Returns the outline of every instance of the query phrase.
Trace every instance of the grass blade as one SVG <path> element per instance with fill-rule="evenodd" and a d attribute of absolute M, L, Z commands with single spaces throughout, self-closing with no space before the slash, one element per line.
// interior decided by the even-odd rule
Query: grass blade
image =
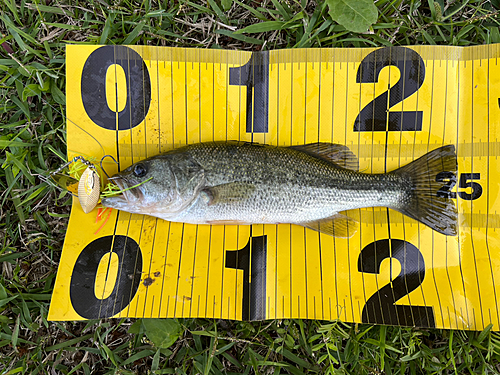
<path fill-rule="evenodd" d="M 248 26 L 242 29 L 238 30 L 234 32 L 235 34 L 250 33 L 258 33 L 270 31 L 279 30 L 287 23 L 283 21 L 265 21 L 267 22 L 263 22 Z"/>
<path fill-rule="evenodd" d="M 66 347 L 74 346 L 76 344 L 86 340 L 94 336 L 92 335 L 94 334 L 88 334 L 83 336 L 68 340 L 67 341 L 61 342 L 55 345 L 47 347 L 45 350 L 48 352 L 57 350 L 62 349 Z"/>
<path fill-rule="evenodd" d="M 232 31 L 224 29 L 219 29 L 215 31 L 215 33 L 228 36 L 235 39 L 243 41 L 246 43 L 253 44 L 262 45 L 264 42 L 262 40 L 255 38 L 250 37 L 236 33 Z"/>

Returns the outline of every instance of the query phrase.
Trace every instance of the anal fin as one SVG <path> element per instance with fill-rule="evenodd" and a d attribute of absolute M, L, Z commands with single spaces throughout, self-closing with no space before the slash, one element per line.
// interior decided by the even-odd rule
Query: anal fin
<path fill-rule="evenodd" d="M 336 214 L 336 215 L 323 219 L 316 221 L 299 223 L 306 227 L 320 232 L 326 234 L 339 238 L 350 238 L 357 232 L 358 228 L 358 222 L 355 220 L 345 215 L 341 214 Z"/>

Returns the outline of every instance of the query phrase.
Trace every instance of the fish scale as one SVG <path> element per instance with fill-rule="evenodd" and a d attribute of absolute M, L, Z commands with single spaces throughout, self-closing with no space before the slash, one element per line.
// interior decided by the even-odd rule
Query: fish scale
<path fill-rule="evenodd" d="M 399 197 L 403 190 L 404 181 L 396 176 L 390 175 L 369 175 L 341 168 L 333 164 L 290 148 L 264 147 L 257 147 L 250 144 L 238 145 L 217 145 L 213 146 L 202 144 L 185 150 L 204 168 L 206 181 L 212 186 L 234 182 L 249 182 L 257 188 L 248 199 L 229 205 L 207 205 L 201 198 L 194 204 L 193 208 L 179 217 L 180 221 L 199 223 L 210 221 L 227 220 L 268 223 L 298 223 L 317 220 L 332 216 L 340 211 L 371 206 L 391 206 L 397 204 Z M 267 220 L 261 220 L 264 215 Z"/>

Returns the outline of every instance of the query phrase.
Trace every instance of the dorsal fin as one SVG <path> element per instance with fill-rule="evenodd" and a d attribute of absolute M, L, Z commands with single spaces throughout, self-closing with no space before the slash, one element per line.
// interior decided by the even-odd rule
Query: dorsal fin
<path fill-rule="evenodd" d="M 321 142 L 302 145 L 290 146 L 290 148 L 306 153 L 310 155 L 333 163 L 336 165 L 346 169 L 357 171 L 359 170 L 359 162 L 356 156 L 347 146 L 336 144 Z"/>

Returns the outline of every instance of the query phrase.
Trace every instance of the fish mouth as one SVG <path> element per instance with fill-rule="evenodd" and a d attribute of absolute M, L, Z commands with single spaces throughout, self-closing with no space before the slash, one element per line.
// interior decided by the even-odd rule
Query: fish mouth
<path fill-rule="evenodd" d="M 135 203 L 140 200 L 142 196 L 142 191 L 138 188 L 134 188 L 130 189 L 126 181 L 123 177 L 119 176 L 113 176 L 107 180 L 117 185 L 121 191 L 119 194 L 104 198 L 103 197 L 102 203 L 104 206 L 118 209 L 129 205 Z"/>

